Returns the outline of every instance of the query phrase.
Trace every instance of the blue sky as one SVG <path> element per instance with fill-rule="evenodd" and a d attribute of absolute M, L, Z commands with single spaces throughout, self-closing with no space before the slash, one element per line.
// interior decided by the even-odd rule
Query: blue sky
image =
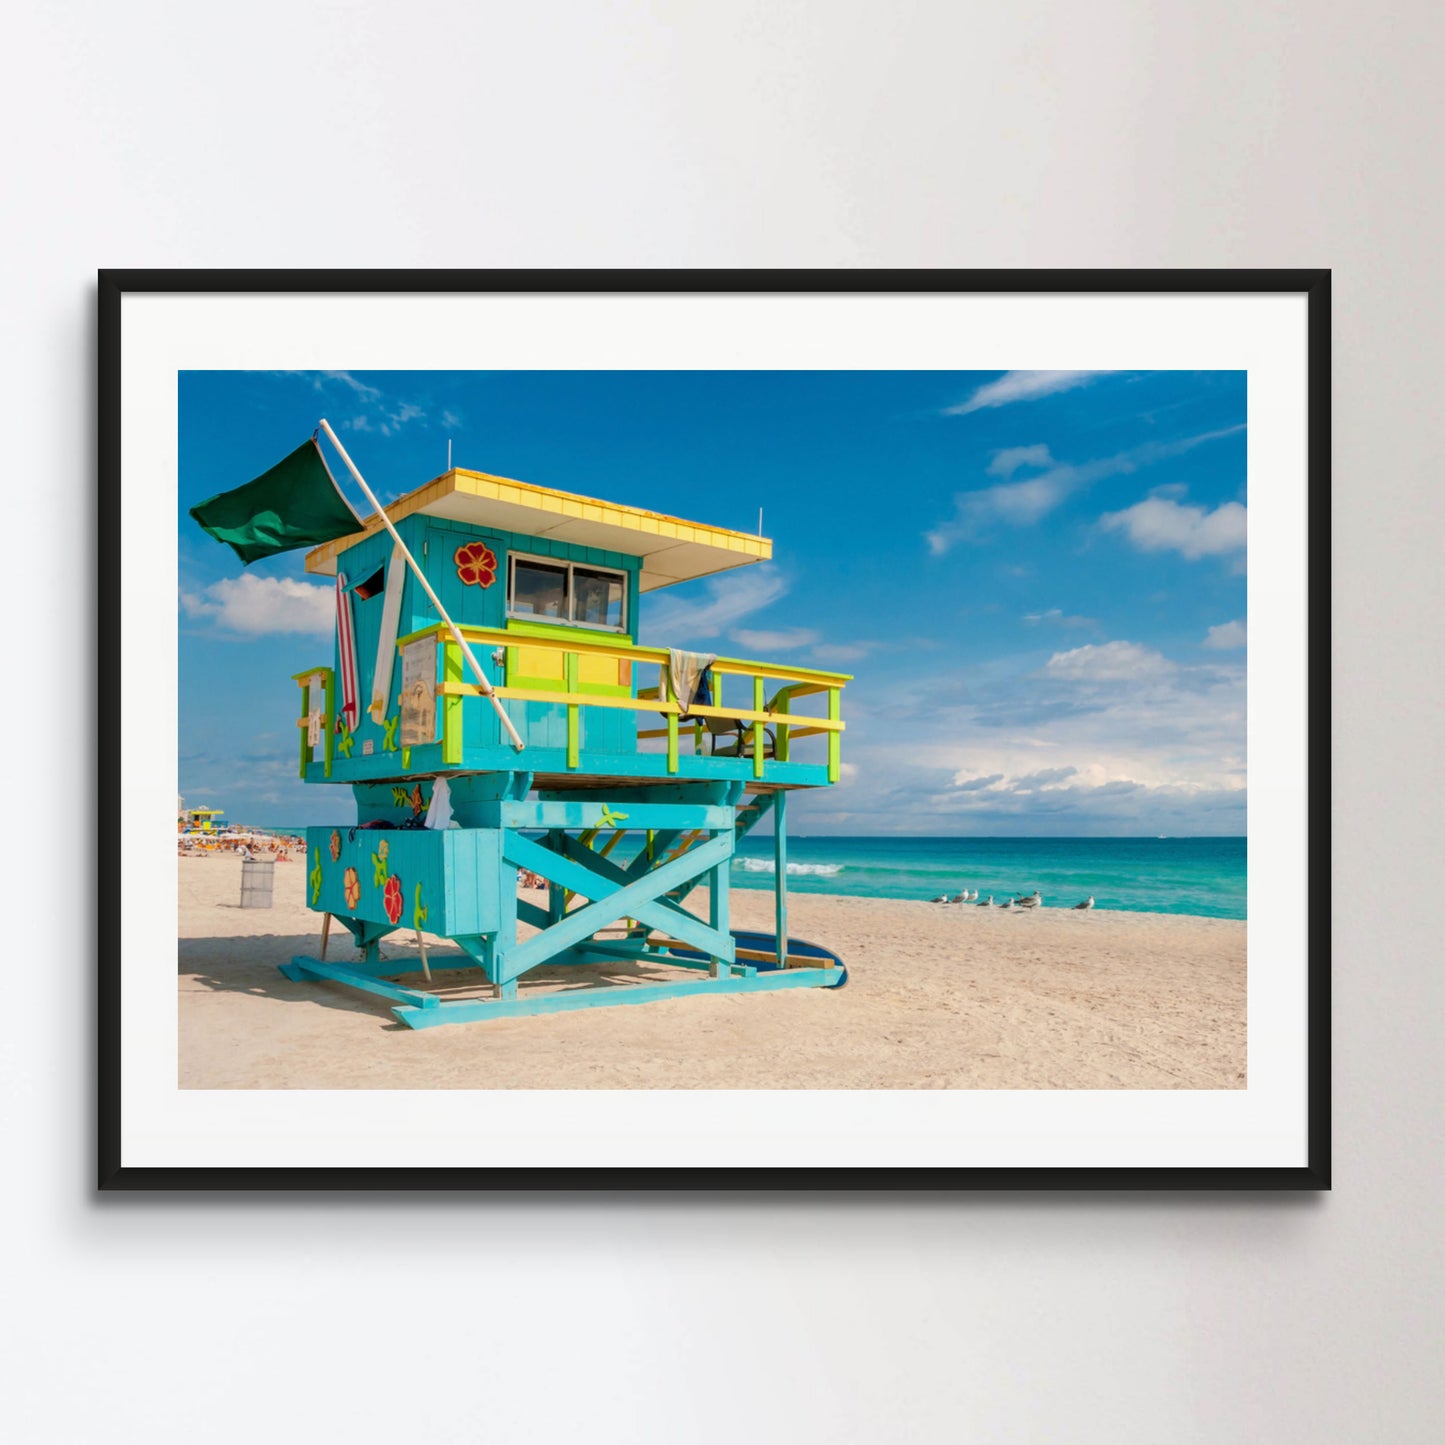
<path fill-rule="evenodd" d="M 645 596 L 640 640 L 847 671 L 843 782 L 799 797 L 789 817 L 796 833 L 1028 835 L 1245 833 L 1246 378 L 1243 372 L 640 372 L 329 373 L 185 373 L 180 377 L 179 596 L 181 711 L 179 791 L 247 823 L 309 823 L 350 815 L 350 801 L 295 779 L 297 691 L 290 674 L 330 660 L 330 592 L 305 576 L 300 551 L 244 568 L 185 514 L 196 501 L 249 480 L 296 447 L 326 415 L 378 495 L 389 501 L 444 471 L 450 439 L 455 464 L 748 531 L 774 538 L 773 562 Z"/>

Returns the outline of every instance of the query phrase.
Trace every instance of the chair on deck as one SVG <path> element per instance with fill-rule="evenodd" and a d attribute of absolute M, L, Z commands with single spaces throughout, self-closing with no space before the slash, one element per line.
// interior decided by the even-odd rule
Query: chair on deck
<path fill-rule="evenodd" d="M 742 719 L 704 717 L 691 720 L 703 724 L 708 741 L 708 752 L 714 756 L 753 757 L 754 753 L 753 742 L 753 724 Z M 776 739 L 773 728 L 763 727 L 763 757 L 770 758 L 775 757 Z"/>

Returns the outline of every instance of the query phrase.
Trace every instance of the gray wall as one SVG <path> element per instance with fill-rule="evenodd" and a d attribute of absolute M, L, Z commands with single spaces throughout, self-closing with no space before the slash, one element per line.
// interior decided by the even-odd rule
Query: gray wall
<path fill-rule="evenodd" d="M 26 839 L 10 888 L 9 1016 L 0 1061 L 6 1255 L 0 1414 L 17 1440 L 589 1440 L 1410 1441 L 1441 1437 L 1441 951 L 1433 905 L 1441 763 L 1432 716 L 1439 708 L 1441 373 L 1441 10 L 1421 3 L 837 3 L 495 5 L 457 0 L 413 4 L 23 4 L 6 21 L 3 370 L 7 493 L 34 532 L 65 533 L 92 483 L 92 276 L 95 266 L 1038 266 L 1327 265 L 1336 268 L 1336 859 L 1336 910 L 1336 1191 L 1325 1199 L 982 1199 L 894 1204 L 541 1202 L 90 1200 L 88 930 L 63 926 L 90 889 L 83 851 L 58 839 L 63 808 L 86 816 L 93 779 L 50 769 L 90 750 L 92 729 L 43 686 L 11 703 L 9 840 Z M 63 584 L 55 634 L 22 637 L 21 676 L 87 686 L 85 649 L 55 645 L 90 617 L 72 560 L 58 577 L 23 559 L 40 585 Z"/>

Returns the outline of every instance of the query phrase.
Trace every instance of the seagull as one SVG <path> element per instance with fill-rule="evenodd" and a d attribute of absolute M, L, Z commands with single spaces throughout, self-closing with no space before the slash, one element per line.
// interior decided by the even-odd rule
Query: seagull
<path fill-rule="evenodd" d="M 1013 910 L 1015 907 L 1015 902 L 1012 898 L 1008 898 L 999 906 L 1005 910 Z"/>
<path fill-rule="evenodd" d="M 990 907 L 994 906 L 993 896 L 991 893 L 984 902 L 976 905 L 982 907 Z M 975 890 L 974 898 L 977 899 L 977 893 Z"/>
<path fill-rule="evenodd" d="M 1092 909 L 1095 905 L 1094 897 L 1091 894 L 1086 901 L 1077 904 L 1073 906 L 1075 910 L 1087 910 Z"/>
<path fill-rule="evenodd" d="M 1037 890 L 1030 896 L 1020 896 L 1015 900 L 1018 906 L 1028 908 L 1040 906 L 1042 901 L 1041 894 Z"/>
<path fill-rule="evenodd" d="M 974 889 L 969 897 L 969 901 L 976 903 L 979 897 L 979 889 Z"/>
<path fill-rule="evenodd" d="M 940 903 L 948 903 L 950 899 L 949 895 L 945 894 L 930 899 L 930 902 L 937 904 Z"/>
<path fill-rule="evenodd" d="M 967 889 L 963 889 L 949 901 L 956 904 L 960 904 L 968 901 L 969 897 L 969 893 Z"/>

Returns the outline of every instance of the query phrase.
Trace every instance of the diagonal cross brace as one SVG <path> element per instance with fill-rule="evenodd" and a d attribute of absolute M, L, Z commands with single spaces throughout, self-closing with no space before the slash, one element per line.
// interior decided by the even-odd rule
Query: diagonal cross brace
<path fill-rule="evenodd" d="M 694 919 L 690 927 L 672 911 L 662 909 L 655 900 L 676 884 L 713 868 L 731 856 L 733 839 L 725 833 L 623 886 L 520 835 L 508 835 L 502 853 L 507 863 L 530 870 L 593 901 L 508 952 L 507 971 L 514 978 L 565 948 L 572 947 L 621 917 L 632 917 L 672 931 L 711 956 L 732 962 L 735 946 L 732 939 Z"/>
<path fill-rule="evenodd" d="M 682 907 L 680 899 L 699 885 L 701 878 L 694 878 L 657 897 L 654 908 L 664 910 L 667 917 L 661 918 L 654 912 L 651 916 L 634 915 L 642 921 L 669 931 L 679 929 L 679 938 L 687 938 L 687 926 L 704 927 L 695 916 Z M 583 846 L 580 841 L 564 833 L 560 836 L 563 853 L 573 861 L 619 886 L 630 883 L 635 875 L 628 869 L 623 869 Z M 707 950 L 706 945 L 695 945 Z"/>

